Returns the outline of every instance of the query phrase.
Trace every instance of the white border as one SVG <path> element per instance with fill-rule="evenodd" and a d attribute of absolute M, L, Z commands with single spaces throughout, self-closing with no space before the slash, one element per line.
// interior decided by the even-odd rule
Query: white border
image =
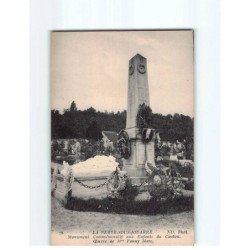
<path fill-rule="evenodd" d="M 220 239 L 219 224 L 219 130 L 219 26 L 218 0 L 207 1 L 156 1 L 114 1 L 68 1 L 64 0 L 58 1 L 42 0 L 44 1 L 31 1 L 31 82 L 31 96 L 31 140 L 30 187 L 30 210 L 31 220 L 30 237 L 32 245 L 49 244 L 50 224 L 50 199 L 48 186 L 49 180 L 49 137 L 50 133 L 49 116 L 49 30 L 58 30 L 107 29 L 162 29 L 195 28 L 195 50 L 196 94 L 195 130 L 196 136 L 196 194 L 195 198 L 196 238 L 196 244 L 218 244 Z"/>

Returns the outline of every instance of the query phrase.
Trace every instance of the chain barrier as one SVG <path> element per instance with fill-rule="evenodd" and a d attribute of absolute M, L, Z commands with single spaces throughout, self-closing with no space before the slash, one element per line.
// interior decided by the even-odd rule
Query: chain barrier
<path fill-rule="evenodd" d="M 137 188 L 141 187 L 147 183 L 148 183 L 149 179 L 149 176 L 147 179 L 142 182 L 142 183 L 137 185 L 135 184 L 134 183 L 133 187 L 137 187 Z"/>
<path fill-rule="evenodd" d="M 82 186 L 88 189 L 97 189 L 106 185 L 109 181 L 109 179 L 107 179 L 104 183 L 94 186 L 92 186 L 82 183 L 82 181 L 81 181 L 76 178 L 73 179 Z M 137 184 L 139 185 L 134 184 L 133 187 L 139 188 L 148 183 L 148 182 L 150 178 L 150 175 L 149 177 L 142 182 L 143 183 Z M 179 174 L 175 177 L 178 177 L 173 179 L 176 179 L 181 182 L 182 182 L 182 176 L 178 173 Z M 174 187 L 171 188 L 175 189 Z"/>
<path fill-rule="evenodd" d="M 93 186 L 87 185 L 83 183 L 79 180 L 76 178 L 73 179 L 80 184 L 82 186 L 89 189 L 95 189 L 105 186 L 108 182 L 108 180 L 103 183 L 99 185 Z"/>

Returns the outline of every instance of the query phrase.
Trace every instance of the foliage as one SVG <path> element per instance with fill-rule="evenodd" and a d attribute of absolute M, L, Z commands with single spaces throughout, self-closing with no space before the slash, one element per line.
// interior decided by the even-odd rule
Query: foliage
<path fill-rule="evenodd" d="M 98 140 L 102 139 L 102 131 L 99 125 L 95 119 L 93 117 L 90 122 L 90 124 L 87 129 L 86 132 L 86 138 L 89 139 Z"/>
<path fill-rule="evenodd" d="M 70 108 L 65 110 L 62 114 L 57 110 L 51 110 L 51 135 L 52 139 L 64 139 L 77 138 L 98 140 L 101 136 L 100 131 L 114 131 L 118 132 L 126 127 L 126 111 L 110 112 L 103 112 L 97 111 L 92 107 L 85 110 L 80 110 L 76 108 L 76 106 L 71 103 Z M 150 127 L 157 129 L 159 132 L 161 140 L 166 141 L 175 142 L 176 140 L 185 141 L 187 149 L 191 155 L 193 151 L 193 142 L 194 132 L 193 128 L 194 124 L 194 119 L 188 116 L 177 114 L 172 115 L 152 114 L 151 118 L 146 120 Z"/>
<path fill-rule="evenodd" d="M 137 125 L 138 126 L 141 133 L 142 133 L 143 128 L 148 128 L 152 127 L 152 112 L 151 108 L 144 103 L 139 105 L 138 111 L 136 119 Z"/>
<path fill-rule="evenodd" d="M 75 103 L 74 100 L 71 104 L 70 109 L 71 112 L 73 112 L 77 111 L 77 108 Z"/>
<path fill-rule="evenodd" d="M 116 149 L 115 147 L 113 150 L 109 149 L 105 149 L 102 140 L 94 141 L 96 140 L 76 139 L 54 139 L 51 143 L 51 160 L 54 162 L 62 163 L 62 161 L 65 161 L 71 164 L 75 162 L 87 160 L 89 158 L 93 157 L 97 155 L 110 155 L 114 156 L 117 160 L 119 162 L 120 155 Z M 77 152 L 71 150 L 74 148 L 77 148 Z"/>

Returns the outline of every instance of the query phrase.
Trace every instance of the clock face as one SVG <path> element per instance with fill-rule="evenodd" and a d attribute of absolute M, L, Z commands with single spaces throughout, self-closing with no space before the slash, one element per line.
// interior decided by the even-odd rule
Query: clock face
<path fill-rule="evenodd" d="M 130 64 L 129 69 L 129 75 L 132 75 L 134 71 L 134 65 L 132 64 Z"/>
<path fill-rule="evenodd" d="M 138 72 L 141 72 L 139 73 L 144 74 L 146 72 L 146 68 L 144 64 L 143 63 L 139 63 L 137 67 Z"/>

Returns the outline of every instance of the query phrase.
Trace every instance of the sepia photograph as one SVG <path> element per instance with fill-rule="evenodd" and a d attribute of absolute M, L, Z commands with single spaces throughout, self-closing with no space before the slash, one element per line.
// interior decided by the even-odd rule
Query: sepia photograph
<path fill-rule="evenodd" d="M 118 30 L 96 31 L 52 31 L 50 35 L 51 133 L 51 245 L 126 245 L 130 246 L 141 245 L 194 245 L 194 239 L 194 79 L 194 30 Z"/>

